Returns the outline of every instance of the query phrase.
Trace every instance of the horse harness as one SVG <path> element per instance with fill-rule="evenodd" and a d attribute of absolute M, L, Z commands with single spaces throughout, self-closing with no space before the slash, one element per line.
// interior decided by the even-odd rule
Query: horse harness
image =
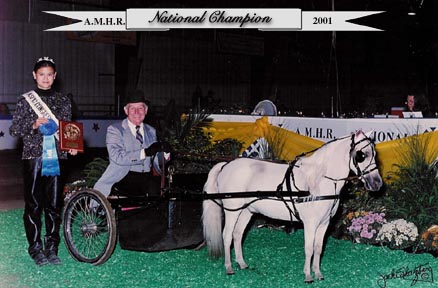
<path fill-rule="evenodd" d="M 300 155 L 293 160 L 289 165 L 282 182 L 277 186 L 277 195 L 284 203 L 289 212 L 292 222 L 294 217 L 300 222 L 302 222 L 297 209 L 295 203 L 304 203 L 323 200 L 335 200 L 339 198 L 339 195 L 311 195 L 309 191 L 300 190 L 295 183 L 295 178 L 293 173 L 293 169 L 295 165 L 299 158 L 304 155 Z M 286 184 L 286 188 L 290 195 L 290 199 L 286 200 L 282 193 L 284 183 Z M 292 191 L 291 182 L 291 178 L 295 189 L 296 189 L 296 192 Z M 293 209 L 286 203 L 291 202 Z M 291 198 L 295 196 L 297 198 Z"/>
<path fill-rule="evenodd" d="M 309 191 L 300 190 L 295 183 L 295 178 L 293 173 L 293 169 L 300 158 L 315 151 L 328 144 L 339 139 L 334 139 L 315 149 L 298 155 L 289 165 L 282 182 L 277 187 L 277 196 L 283 201 L 291 216 L 291 222 L 293 215 L 298 221 L 302 222 L 297 209 L 296 208 L 295 203 L 304 203 L 325 200 L 338 200 L 341 195 L 310 195 Z M 356 179 L 359 179 L 365 175 L 377 169 L 377 165 L 370 169 L 371 163 L 365 167 L 363 173 L 358 165 L 358 164 L 363 162 L 367 156 L 361 151 L 366 147 L 373 143 L 372 139 L 367 137 L 355 143 L 354 140 L 355 136 L 354 133 L 351 137 L 350 154 L 350 161 L 353 161 L 353 164 L 356 170 L 356 175 L 348 177 L 336 179 L 325 175 L 324 177 L 334 182 L 336 192 L 336 186 L 338 181 L 348 181 Z M 282 192 L 284 183 L 286 183 L 287 191 L 293 194 L 291 184 L 291 178 L 295 189 L 297 190 L 296 195 L 292 195 L 290 200 L 285 200 L 281 192 Z M 364 141 L 368 141 L 369 143 L 356 152 L 354 156 L 353 153 L 355 151 L 355 147 Z M 293 211 L 287 203 L 288 202 L 292 202 Z M 375 152 L 374 147 L 372 147 L 373 155 Z M 291 198 L 295 196 L 298 198 Z M 336 202 L 332 205 L 334 206 Z M 346 138 L 339 138 L 344 139 Z"/>
<path fill-rule="evenodd" d="M 326 200 L 339 200 L 340 196 L 339 194 L 331 195 L 311 195 L 309 191 L 299 189 L 295 183 L 295 179 L 293 169 L 300 158 L 308 154 L 313 153 L 329 143 L 346 138 L 339 138 L 328 142 L 321 146 L 313 150 L 300 154 L 291 162 L 289 164 L 282 181 L 277 187 L 275 194 L 285 205 L 288 210 L 291 217 L 291 223 L 294 216 L 298 221 L 302 222 L 297 209 L 295 203 L 303 203 Z M 364 161 L 366 157 L 362 150 L 373 143 L 372 139 L 367 137 L 355 143 L 354 140 L 354 133 L 351 137 L 350 159 L 353 163 L 356 170 L 356 175 L 337 179 L 326 176 L 324 177 L 333 181 L 336 189 L 336 185 L 338 181 L 349 181 L 355 179 L 359 179 L 365 175 L 377 169 L 377 165 L 369 170 L 367 169 L 371 166 L 371 162 L 365 168 L 363 173 L 358 165 L 358 164 Z M 224 209 L 230 211 L 236 211 L 244 209 L 248 207 L 255 202 L 264 199 L 269 199 L 274 200 L 271 196 L 261 196 L 245 204 L 238 208 L 232 209 L 224 207 L 224 205 L 219 203 L 212 198 L 209 199 L 211 200 Z M 369 141 L 369 143 L 356 152 L 353 158 L 353 152 L 356 146 L 365 141 Z M 286 200 L 283 191 L 283 185 L 286 184 L 287 196 L 291 198 Z M 287 202 L 291 202 L 292 208 L 287 204 Z M 295 191 L 292 190 L 292 184 L 294 185 Z M 374 154 L 375 152 L 374 147 L 372 147 Z M 227 199 L 232 197 L 223 197 Z M 335 201 L 333 207 L 335 206 L 336 201 Z"/>

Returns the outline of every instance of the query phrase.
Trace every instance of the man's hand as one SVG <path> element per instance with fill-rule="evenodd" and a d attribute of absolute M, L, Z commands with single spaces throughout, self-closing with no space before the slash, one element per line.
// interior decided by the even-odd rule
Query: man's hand
<path fill-rule="evenodd" d="M 145 152 L 147 156 L 152 156 L 156 154 L 157 153 L 162 151 L 161 144 L 160 142 L 156 142 L 152 144 L 149 147 L 144 149 Z"/>

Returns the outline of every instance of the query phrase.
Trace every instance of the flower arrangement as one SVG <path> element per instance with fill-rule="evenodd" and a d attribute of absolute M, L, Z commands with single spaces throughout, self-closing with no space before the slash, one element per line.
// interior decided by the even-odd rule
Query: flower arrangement
<path fill-rule="evenodd" d="M 425 250 L 430 251 L 438 251 L 438 225 L 433 225 L 430 227 L 422 234 L 420 243 Z"/>
<path fill-rule="evenodd" d="M 377 242 L 376 238 L 380 229 L 385 222 L 386 224 L 385 213 L 377 213 L 365 211 L 358 211 L 356 212 L 350 212 L 346 217 L 346 224 L 350 226 L 347 227 L 348 232 L 357 243 L 376 244 Z"/>
<path fill-rule="evenodd" d="M 417 239 L 418 235 L 418 230 L 414 223 L 405 221 L 404 219 L 398 219 L 392 221 L 388 223 L 383 224 L 377 236 L 377 240 L 393 249 L 404 249 L 409 247 L 413 245 Z"/>

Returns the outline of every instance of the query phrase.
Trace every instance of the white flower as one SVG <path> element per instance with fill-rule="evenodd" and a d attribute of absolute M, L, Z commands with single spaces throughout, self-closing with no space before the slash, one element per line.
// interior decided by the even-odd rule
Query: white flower
<path fill-rule="evenodd" d="M 414 224 L 403 219 L 398 219 L 392 221 L 388 223 L 383 224 L 381 229 L 376 239 L 382 243 L 386 243 L 395 248 L 399 248 L 402 246 L 408 246 L 409 242 L 413 242 L 417 239 L 418 235 L 418 229 Z"/>

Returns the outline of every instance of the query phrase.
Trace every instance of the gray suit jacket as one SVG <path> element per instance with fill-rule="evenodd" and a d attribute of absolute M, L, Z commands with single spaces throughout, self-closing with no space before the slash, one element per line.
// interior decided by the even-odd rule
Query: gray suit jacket
<path fill-rule="evenodd" d="M 129 171 L 144 172 L 149 172 L 151 168 L 151 157 L 146 157 L 144 160 L 140 159 L 140 151 L 145 148 L 149 147 L 152 143 L 157 142 L 156 131 L 151 125 L 144 124 L 144 141 L 142 145 L 140 143 L 131 132 L 128 125 L 128 120 L 127 118 L 122 121 L 113 124 L 108 127 L 106 137 L 106 142 L 110 163 L 106 170 L 101 177 L 96 183 L 94 188 L 106 196 L 110 194 L 111 188 L 113 184 L 121 180 L 127 175 Z"/>

